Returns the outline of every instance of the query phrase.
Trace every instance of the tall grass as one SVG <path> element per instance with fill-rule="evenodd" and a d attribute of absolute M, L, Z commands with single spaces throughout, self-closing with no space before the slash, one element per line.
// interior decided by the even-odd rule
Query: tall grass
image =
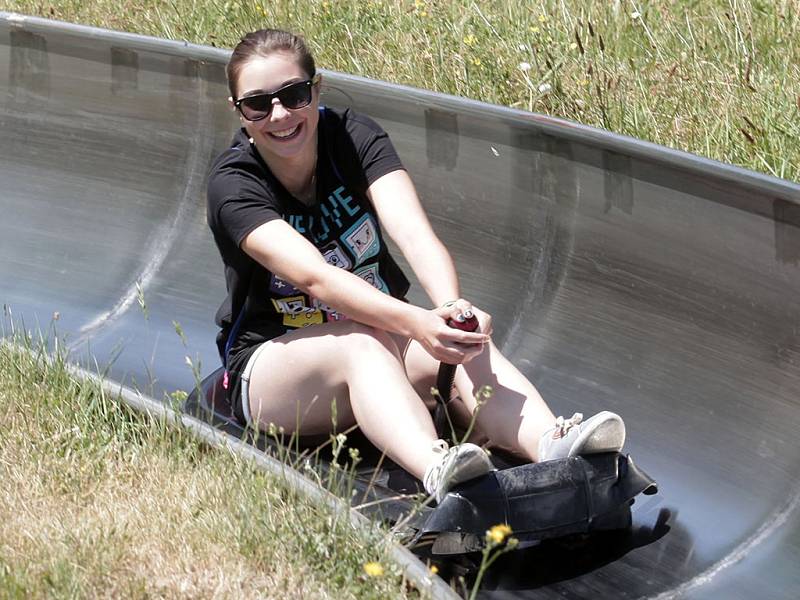
<path fill-rule="evenodd" d="M 405 1 L 317 0 L 173 0 L 167 3 L 157 0 L 98 0 L 88 3 L 77 0 L 0 0 L 3 9 L 230 48 L 244 31 L 265 26 L 288 28 L 306 34 L 321 66 L 567 118 L 793 180 L 800 178 L 800 48 L 800 4 L 795 0 L 622 1 L 586 2 L 582 0 Z"/>
<path fill-rule="evenodd" d="M 370 535 L 357 532 L 342 517 L 295 494 L 278 479 L 259 472 L 240 459 L 206 448 L 186 433 L 167 426 L 163 421 L 133 412 L 94 384 L 73 379 L 61 354 L 50 361 L 46 347 L 18 337 L 24 347 L 0 344 L 0 587 L 0 598 L 62 597 L 275 598 L 399 598 L 418 595 L 406 589 L 399 570 L 385 561 L 384 534 L 377 530 Z M 374 561 L 385 566 L 382 575 L 370 577 L 363 566 Z"/>

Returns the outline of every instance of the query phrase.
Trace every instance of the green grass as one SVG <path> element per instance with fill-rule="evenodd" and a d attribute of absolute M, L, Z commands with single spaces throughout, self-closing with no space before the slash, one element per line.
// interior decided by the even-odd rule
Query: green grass
<path fill-rule="evenodd" d="M 406 590 L 400 570 L 386 561 L 384 532 L 358 533 L 344 518 L 293 493 L 281 480 L 258 471 L 234 456 L 206 448 L 189 435 L 157 419 L 130 411 L 118 399 L 108 396 L 98 385 L 72 378 L 61 355 L 50 363 L 43 348 L 23 340 L 25 348 L 0 344 L 0 585 L 0 598 L 168 597 L 383 598 L 417 597 L 416 592 Z M 386 567 L 382 577 L 367 577 L 363 565 L 376 560 Z"/>
<path fill-rule="evenodd" d="M 800 13 L 796 0 L 665 0 L 660 2 L 557 0 L 522 2 L 515 0 L 428 2 L 417 1 L 294 0 L 200 0 L 82 1 L 0 0 L 1 9 L 231 48 L 243 32 L 266 25 L 287 28 L 306 34 L 320 66 L 558 116 L 794 180 L 800 178 L 800 48 Z"/>

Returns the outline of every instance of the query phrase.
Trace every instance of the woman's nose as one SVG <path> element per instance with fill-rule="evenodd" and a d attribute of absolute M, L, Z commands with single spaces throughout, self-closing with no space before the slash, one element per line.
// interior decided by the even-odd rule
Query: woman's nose
<path fill-rule="evenodd" d="M 281 120 L 286 117 L 290 112 L 283 106 L 278 98 L 273 98 L 272 103 L 272 109 L 270 115 L 272 119 L 276 121 Z"/>

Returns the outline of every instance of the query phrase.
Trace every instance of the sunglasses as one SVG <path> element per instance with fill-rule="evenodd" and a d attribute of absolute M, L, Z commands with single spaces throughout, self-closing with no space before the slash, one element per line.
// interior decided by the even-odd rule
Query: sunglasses
<path fill-rule="evenodd" d="M 271 93 L 266 93 L 243 97 L 235 101 L 234 105 L 246 120 L 253 121 L 263 120 L 269 116 L 273 107 L 273 99 L 277 98 L 285 109 L 295 110 L 302 108 L 310 104 L 312 97 L 312 88 L 319 80 L 319 75 L 315 75 L 312 79 L 293 83 L 285 86 Z"/>

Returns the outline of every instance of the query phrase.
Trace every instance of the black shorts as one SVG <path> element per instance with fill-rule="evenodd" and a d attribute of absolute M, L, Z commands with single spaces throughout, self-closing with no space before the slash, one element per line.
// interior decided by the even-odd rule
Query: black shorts
<path fill-rule="evenodd" d="M 252 356 L 262 344 L 256 344 L 251 346 L 247 346 L 235 353 L 231 353 L 228 358 L 228 398 L 233 413 L 241 425 L 246 426 L 250 424 L 243 408 L 242 385 L 243 385 L 242 376 L 249 361 Z M 246 413 L 249 414 L 249 406 Z"/>

